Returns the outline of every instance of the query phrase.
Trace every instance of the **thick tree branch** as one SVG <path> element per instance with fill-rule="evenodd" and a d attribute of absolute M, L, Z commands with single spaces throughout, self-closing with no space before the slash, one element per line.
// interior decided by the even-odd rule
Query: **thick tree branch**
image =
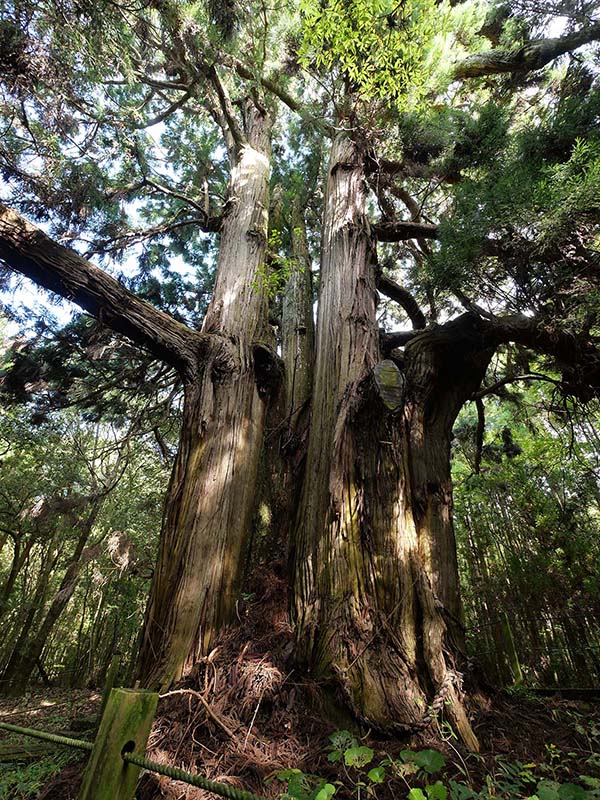
<path fill-rule="evenodd" d="M 405 345 L 417 336 L 421 331 L 409 331 L 387 332 L 382 331 L 380 334 L 380 341 L 382 352 L 387 356 L 391 351 L 397 347 L 401 347 Z"/>
<path fill-rule="evenodd" d="M 237 119 L 227 90 L 219 76 L 215 65 L 214 64 L 207 69 L 207 74 L 217 97 L 224 120 L 226 121 L 229 132 L 237 148 L 239 148 L 244 144 L 246 140 L 241 127 Z"/>
<path fill-rule="evenodd" d="M 192 95 L 192 87 L 190 87 L 180 98 L 169 105 L 161 112 L 155 116 L 142 122 L 134 124 L 134 128 L 139 129 L 145 129 L 158 124 L 166 119 L 177 110 L 185 105 Z"/>
<path fill-rule="evenodd" d="M 556 58 L 585 44 L 600 40 L 600 21 L 577 32 L 558 38 L 540 39 L 528 42 L 521 47 L 513 50 L 496 49 L 472 55 L 456 66 L 454 70 L 454 78 L 463 79 L 503 73 L 524 73 L 540 69 Z"/>
<path fill-rule="evenodd" d="M 517 343 L 552 358 L 562 373 L 560 384 L 562 390 L 585 402 L 600 395 L 600 351 L 592 342 L 587 334 L 578 335 L 569 330 L 561 329 L 559 324 L 552 320 L 516 314 L 500 316 L 485 319 L 471 313 L 466 313 L 438 328 L 449 336 L 455 329 L 459 331 L 470 327 L 479 340 L 481 350 L 496 349 L 499 345 L 511 342 Z M 427 331 L 417 334 L 418 338 L 427 335 Z"/>
<path fill-rule="evenodd" d="M 402 287 L 394 281 L 387 277 L 379 270 L 376 275 L 376 285 L 378 290 L 403 308 L 411 321 L 415 329 L 424 329 L 427 323 L 426 319 L 418 304 L 410 292 Z"/>
<path fill-rule="evenodd" d="M 395 221 L 393 222 L 382 222 L 374 224 L 372 228 L 373 233 L 379 241 L 390 242 L 396 242 L 419 238 L 427 238 L 436 239 L 438 236 L 438 226 L 428 223 L 401 221 Z"/>
<path fill-rule="evenodd" d="M 187 376 L 197 368 L 199 352 L 210 337 L 192 330 L 133 294 L 108 274 L 74 252 L 57 243 L 14 211 L 0 204 L 0 258 L 9 268 L 30 278 L 43 287 L 75 303 L 116 332 L 123 334 Z"/>

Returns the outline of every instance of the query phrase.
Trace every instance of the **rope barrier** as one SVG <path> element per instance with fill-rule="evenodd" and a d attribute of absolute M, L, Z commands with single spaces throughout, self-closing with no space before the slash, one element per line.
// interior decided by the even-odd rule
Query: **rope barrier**
<path fill-rule="evenodd" d="M 53 743 L 82 750 L 89 751 L 93 750 L 93 743 L 91 742 L 62 736 L 42 731 L 38 731 L 31 729 L 18 726 L 7 723 L 0 722 L 0 728 L 8 731 L 43 740 L 49 741 Z"/>
<path fill-rule="evenodd" d="M 138 756 L 131 753 L 123 753 L 122 757 L 124 761 L 145 769 L 205 790 L 229 800 L 266 800 L 266 798 L 224 783 L 212 781 L 199 775 L 195 775 L 180 769 L 152 761 L 143 756 Z M 88 741 L 76 739 L 6 723 L 0 722 L 0 729 L 65 746 L 92 752 L 94 744 Z"/>
<path fill-rule="evenodd" d="M 231 785 L 212 781 L 199 775 L 194 775 L 177 768 L 155 762 L 143 757 L 128 753 L 122 753 L 123 760 L 145 769 L 188 784 L 208 791 L 230 800 L 266 800 L 266 798 L 238 788 Z"/>

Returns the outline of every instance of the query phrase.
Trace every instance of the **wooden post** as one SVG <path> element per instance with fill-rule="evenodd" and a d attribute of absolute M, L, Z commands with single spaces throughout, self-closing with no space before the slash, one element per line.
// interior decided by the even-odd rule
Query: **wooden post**
<path fill-rule="evenodd" d="M 122 752 L 131 752 L 144 757 L 147 741 L 152 725 L 158 701 L 158 694 L 153 692 L 118 688 L 111 690 L 83 779 L 78 800 L 133 800 L 140 771 L 139 767 L 123 762 Z"/>
<path fill-rule="evenodd" d="M 115 654 L 112 659 L 106 673 L 104 691 L 103 689 L 102 702 L 99 717 L 101 720 L 109 698 L 112 688 L 113 689 L 120 663 L 120 658 L 119 654 Z"/>
<path fill-rule="evenodd" d="M 502 612 L 501 617 L 501 625 L 503 637 L 513 679 L 515 685 L 523 683 L 523 676 L 515 644 L 513 635 L 508 616 L 506 612 Z"/>

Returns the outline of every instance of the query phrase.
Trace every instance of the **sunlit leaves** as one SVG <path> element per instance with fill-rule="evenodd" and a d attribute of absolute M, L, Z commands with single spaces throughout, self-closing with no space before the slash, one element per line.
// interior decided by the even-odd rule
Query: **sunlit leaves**
<path fill-rule="evenodd" d="M 328 0 L 324 4 L 312 0 L 301 0 L 300 6 L 303 20 L 303 38 L 300 50 L 301 61 L 305 67 L 338 71 L 350 87 L 367 97 L 383 98 L 405 104 L 419 94 L 418 79 L 423 67 L 428 47 L 435 31 L 443 25 L 447 11 L 444 4 L 438 5 L 429 0 Z"/>

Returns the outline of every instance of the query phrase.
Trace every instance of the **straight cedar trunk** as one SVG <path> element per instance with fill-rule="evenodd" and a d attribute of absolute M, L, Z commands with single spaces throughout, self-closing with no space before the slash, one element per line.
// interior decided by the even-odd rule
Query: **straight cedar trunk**
<path fill-rule="evenodd" d="M 466 316 L 447 326 L 423 331 L 407 346 L 402 374 L 389 360 L 375 370 L 381 359 L 379 334 L 376 321 L 375 254 L 366 214 L 366 186 L 363 152 L 343 134 L 333 143 L 325 199 L 315 371 L 305 482 L 293 539 L 294 595 L 292 610 L 297 626 L 299 655 L 317 676 L 331 680 L 358 717 L 377 729 L 406 730 L 419 726 L 432 699 L 447 701 L 446 713 L 467 746 L 478 748 L 464 709 L 453 669 L 457 667 L 463 635 L 451 510 L 450 459 L 451 426 L 460 407 L 480 383 L 491 352 L 481 352 L 480 341 Z M 390 387 L 393 403 L 375 390 L 374 370 Z"/>
<path fill-rule="evenodd" d="M 230 153 L 232 163 L 227 204 L 222 226 L 216 283 L 202 332 L 211 335 L 195 375 L 187 376 L 179 450 L 169 486 L 158 561 L 148 606 L 144 637 L 138 662 L 138 679 L 145 688 L 164 689 L 191 667 L 196 659 L 207 652 L 221 626 L 233 620 L 253 512 L 259 460 L 263 437 L 268 387 L 261 383 L 266 356 L 271 344 L 268 332 L 266 295 L 260 284 L 264 268 L 268 222 L 271 118 L 249 103 L 244 112 L 245 143 Z"/>
<path fill-rule="evenodd" d="M 0 618 L 4 618 L 8 607 L 9 601 L 17 579 L 22 568 L 26 561 L 30 551 L 35 543 L 35 538 L 31 535 L 23 546 L 21 537 L 15 538 L 10 570 L 4 585 L 0 591 Z"/>
<path fill-rule="evenodd" d="M 41 655 L 45 645 L 61 615 L 68 604 L 77 586 L 83 567 L 100 554 L 103 544 L 102 542 L 86 549 L 86 545 L 92 532 L 103 502 L 104 496 L 94 500 L 89 512 L 80 524 L 80 530 L 76 546 L 60 585 L 59 589 L 53 598 L 39 627 L 31 638 L 20 636 L 2 678 L 4 684 L 4 692 L 13 695 L 19 695 L 23 693 Z"/>
<path fill-rule="evenodd" d="M 284 383 L 286 414 L 289 421 L 289 429 L 295 429 L 301 425 L 301 418 L 311 394 L 312 386 L 314 351 L 314 330 L 311 267 L 311 261 L 303 212 L 297 203 L 293 205 L 291 224 L 291 252 L 290 269 L 282 300 L 282 356 L 285 379 Z"/>
<path fill-rule="evenodd" d="M 15 652 L 22 652 L 28 640 L 35 621 L 39 616 L 44 606 L 49 581 L 58 561 L 58 551 L 55 550 L 56 534 L 50 542 L 43 559 L 43 566 L 38 576 L 35 591 L 25 617 L 22 621 L 18 621 L 16 627 L 18 634 L 16 639 L 6 651 L 6 659 L 2 659 L 6 666 L 3 673 L 10 672 L 10 665 L 14 658 Z M 7 679 L 3 676 L 3 682 Z"/>

